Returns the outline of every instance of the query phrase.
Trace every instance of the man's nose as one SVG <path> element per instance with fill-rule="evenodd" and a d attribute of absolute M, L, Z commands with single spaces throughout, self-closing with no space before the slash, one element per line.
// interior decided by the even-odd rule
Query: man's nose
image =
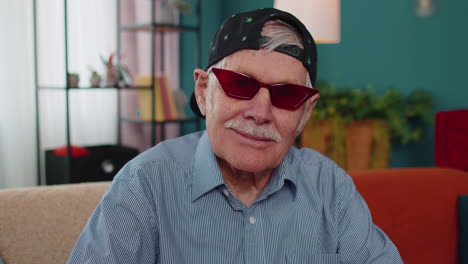
<path fill-rule="evenodd" d="M 272 118 L 273 118 L 272 113 L 272 106 L 269 91 L 267 88 L 261 87 L 257 93 L 249 102 L 249 106 L 244 114 L 244 117 L 251 119 L 257 124 L 262 124 L 271 122 Z"/>

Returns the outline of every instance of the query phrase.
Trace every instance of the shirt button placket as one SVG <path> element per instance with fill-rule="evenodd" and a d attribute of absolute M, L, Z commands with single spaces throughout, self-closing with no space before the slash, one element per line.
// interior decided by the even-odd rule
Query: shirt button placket
<path fill-rule="evenodd" d="M 256 263 L 254 264 L 262 263 L 266 263 L 265 254 L 264 238 L 263 235 L 261 221 L 260 217 L 259 210 L 254 204 L 252 207 L 248 209 L 244 212 L 245 218 L 245 231 L 244 235 L 245 239 L 245 263 Z"/>

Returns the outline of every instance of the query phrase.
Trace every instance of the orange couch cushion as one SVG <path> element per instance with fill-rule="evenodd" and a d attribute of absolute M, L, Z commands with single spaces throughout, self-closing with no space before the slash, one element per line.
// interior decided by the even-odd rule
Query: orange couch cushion
<path fill-rule="evenodd" d="M 460 194 L 468 194 L 468 173 L 460 170 L 445 168 L 406 168 L 402 169 L 384 169 L 360 171 L 349 171 L 354 180 L 357 188 L 368 204 L 375 224 L 384 230 L 396 245 L 403 259 L 406 264 L 432 263 L 451 264 L 457 263 L 458 235 L 457 210 L 457 199 Z"/>

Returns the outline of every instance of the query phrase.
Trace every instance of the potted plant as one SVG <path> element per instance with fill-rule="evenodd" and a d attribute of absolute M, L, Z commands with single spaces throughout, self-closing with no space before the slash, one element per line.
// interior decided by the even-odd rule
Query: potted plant
<path fill-rule="evenodd" d="M 67 73 L 68 85 L 69 88 L 78 88 L 79 80 L 80 80 L 79 75 L 79 73 L 72 72 L 68 72 L 70 73 Z"/>
<path fill-rule="evenodd" d="M 303 145 L 313 148 L 333 159 L 344 168 L 349 169 L 381 168 L 388 167 L 392 138 L 403 145 L 416 142 L 421 139 L 427 126 L 432 123 L 432 110 L 434 105 L 430 94 L 423 90 L 416 90 L 412 92 L 405 98 L 394 88 L 388 89 L 382 96 L 378 96 L 370 86 L 360 89 L 338 89 L 333 85 L 328 84 L 322 81 L 317 83 L 317 87 L 320 91 L 321 97 L 311 119 L 306 126 L 301 138 Z"/>

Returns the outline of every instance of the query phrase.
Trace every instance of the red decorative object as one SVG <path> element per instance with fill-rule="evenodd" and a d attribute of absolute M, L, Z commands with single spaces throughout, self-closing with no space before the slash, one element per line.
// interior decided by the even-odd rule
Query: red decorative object
<path fill-rule="evenodd" d="M 460 110 L 443 111 L 436 113 L 435 122 L 435 162 L 438 167 L 447 167 L 456 168 L 468 171 L 468 109 Z"/>
<path fill-rule="evenodd" d="M 75 158 L 80 157 L 88 156 L 90 155 L 90 151 L 83 147 L 78 146 L 74 145 L 70 145 L 71 151 L 71 157 Z M 67 146 L 65 145 L 54 150 L 53 153 L 54 155 L 59 156 L 66 157 L 67 155 Z"/>

